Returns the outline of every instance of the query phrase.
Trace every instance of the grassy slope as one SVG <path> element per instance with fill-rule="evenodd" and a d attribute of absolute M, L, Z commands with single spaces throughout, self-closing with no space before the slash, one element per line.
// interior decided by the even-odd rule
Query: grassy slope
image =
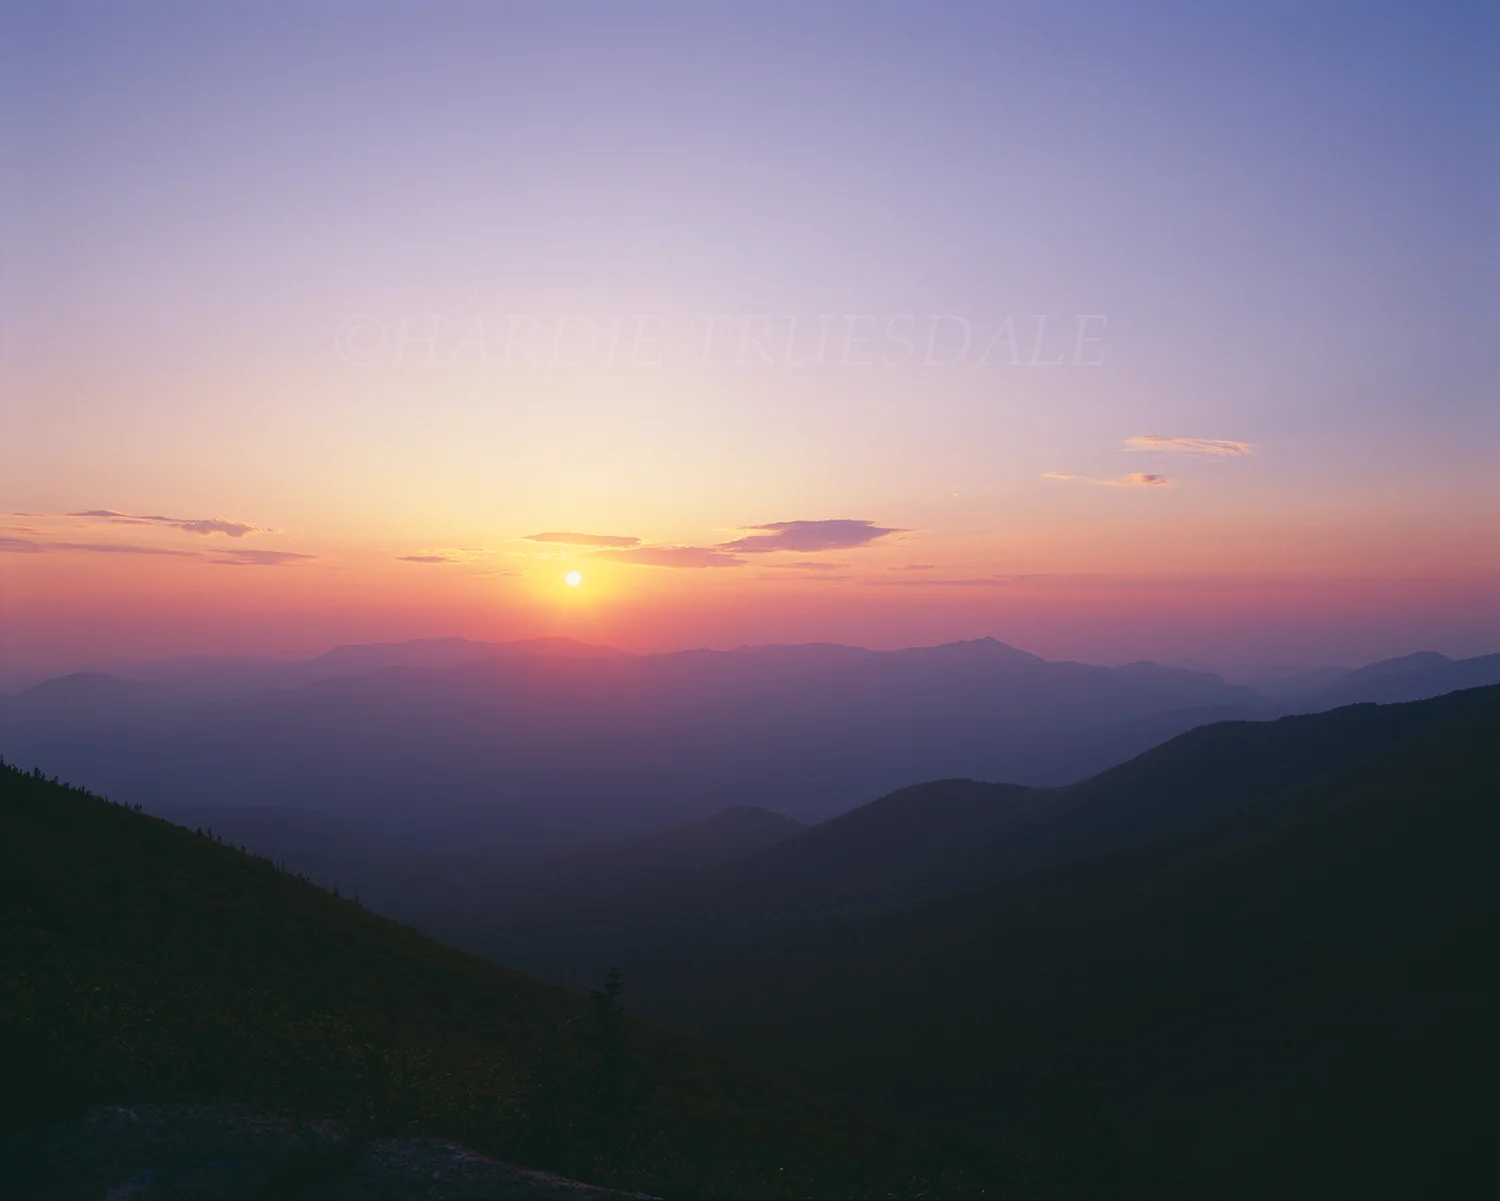
<path fill-rule="evenodd" d="M 540 1152 L 529 1119 L 553 991 L 518 973 L 450 949 L 209 838 L 7 767 L 0 769 L 0 1021 L 9 1068 L 3 1099 L 6 1120 L 39 1119 L 85 1103 L 181 1094 L 235 1097 L 359 1120 L 372 1129 L 446 1136 L 503 1157 L 562 1170 L 599 1182 L 640 1186 L 665 1193 L 820 1194 L 927 1187 L 922 1165 L 931 1162 L 924 1144 L 702 1045 L 643 1024 L 632 1024 L 629 1039 L 649 1087 L 629 1144 L 594 1145 L 582 1128 Z M 582 1073 L 584 1054 L 565 1039 L 563 1055 Z M 565 1010 L 586 1007 L 579 998 L 564 999 Z"/>

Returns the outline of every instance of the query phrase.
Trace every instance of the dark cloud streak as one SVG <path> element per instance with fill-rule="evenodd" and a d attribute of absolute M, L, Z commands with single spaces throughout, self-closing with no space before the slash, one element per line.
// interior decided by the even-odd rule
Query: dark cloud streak
<path fill-rule="evenodd" d="M 720 549 L 751 554 L 791 551 L 804 553 L 859 548 L 893 533 L 903 532 L 895 528 L 878 526 L 869 520 L 851 519 L 780 521 L 751 527 L 755 532 L 721 545 Z"/>

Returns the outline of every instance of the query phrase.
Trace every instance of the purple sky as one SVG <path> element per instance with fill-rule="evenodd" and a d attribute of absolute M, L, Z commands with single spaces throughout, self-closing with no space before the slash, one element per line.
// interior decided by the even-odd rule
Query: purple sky
<path fill-rule="evenodd" d="M 990 634 L 1065 655 L 1327 660 L 1420 649 L 1500 649 L 1500 424 L 1495 365 L 1500 20 L 1491 6 L 1452 4 L 816 4 L 7 4 L 0 24 L 0 514 L 0 563 L 5 661 L 62 665 L 70 654 L 301 648 L 355 634 L 582 632 L 637 646 L 811 636 L 888 644 Z M 530 535 L 569 530 L 616 543 L 538 544 Z M 1275 596 L 1274 618 L 1223 596 Z M 1018 580 L 1054 580 L 1030 602 L 1016 599 Z M 887 533 L 851 543 L 833 522 Z M 780 526 L 804 533 L 741 553 Z"/>

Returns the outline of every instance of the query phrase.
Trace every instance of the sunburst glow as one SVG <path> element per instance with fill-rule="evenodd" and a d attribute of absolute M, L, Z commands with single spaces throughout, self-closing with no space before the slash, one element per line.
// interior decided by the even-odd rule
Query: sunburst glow
<path fill-rule="evenodd" d="M 566 584 L 571 587 L 578 587 L 582 581 L 582 576 L 580 572 L 576 571 L 570 571 L 565 577 Z"/>

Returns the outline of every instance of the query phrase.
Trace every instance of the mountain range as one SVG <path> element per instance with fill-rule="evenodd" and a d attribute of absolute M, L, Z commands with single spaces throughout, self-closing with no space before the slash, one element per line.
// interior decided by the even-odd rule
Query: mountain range
<path fill-rule="evenodd" d="M 630 835 L 680 825 L 738 805 L 770 809 L 803 821 L 820 821 L 905 785 L 954 776 L 1048 786 L 1085 778 L 1189 729 L 1212 721 L 1314 711 L 1358 700 L 1406 700 L 1500 680 L 1500 655 L 1457 661 L 1434 655 L 1411 656 L 1339 675 L 1309 673 L 1304 694 L 1283 679 L 1274 698 L 1211 673 L 1140 663 L 1111 667 L 1048 661 L 990 639 L 886 652 L 826 644 L 636 655 L 561 639 L 490 643 L 440 639 L 342 648 L 306 661 L 189 661 L 59 677 L 0 700 L 0 753 L 14 761 L 44 763 L 72 780 L 155 811 L 206 806 L 314 809 L 357 819 L 398 846 L 533 846 Z"/>
<path fill-rule="evenodd" d="M 1060 786 L 945 777 L 897 789 L 815 825 L 750 805 L 547 847 L 408 845 L 397 855 L 388 819 L 275 805 L 182 808 L 175 826 L 5 768 L 3 909 L 17 961 L 0 1021 L 22 1084 L 10 1112 L 186 1088 L 338 1112 L 403 1134 L 461 1138 L 483 1149 L 601 1183 L 667 1183 L 663 1194 L 889 1190 L 969 1196 L 982 1187 L 1031 1196 L 1461 1196 L 1487 1194 L 1489 1126 L 1500 1105 L 1500 999 L 1492 932 L 1500 916 L 1492 865 L 1500 842 L 1500 686 L 1414 701 L 1200 725 L 1108 769 Z M 632 1008 L 659 1026 L 634 1025 L 632 1040 L 654 1078 L 650 1138 L 627 1156 L 530 1138 L 548 1030 L 546 981 L 597 982 L 612 965 L 625 971 Z M 1135 666 L 1105 677 L 1039 666 L 987 647 L 976 652 L 1042 680 L 1179 683 L 1168 669 Z M 1478 666 L 1420 660 L 1367 673 L 1355 686 L 1413 688 Z M 971 696 L 1005 695 L 967 649 L 940 648 L 908 670 L 952 685 L 954 660 L 981 682 Z M 333 696 L 390 678 L 451 686 L 451 672 L 496 670 L 493 660 L 333 679 Z M 588 1131 L 598 1058 L 587 1039 L 572 1052 L 574 1130 Z M 861 652 L 760 652 L 783 665 L 870 664 Z M 301 855 L 313 871 L 351 872 L 330 897 L 276 855 Z M 370 906 L 493 962 L 467 958 L 369 913 Z M 588 999 L 554 991 L 556 1012 L 589 1013 Z M 248 697 L 322 696 L 316 684 Z M 797 1167 L 773 1187 L 769 1156 Z M 261 842 L 262 859 L 220 845 Z M 566 663 L 631 663 L 579 654 Z"/>

